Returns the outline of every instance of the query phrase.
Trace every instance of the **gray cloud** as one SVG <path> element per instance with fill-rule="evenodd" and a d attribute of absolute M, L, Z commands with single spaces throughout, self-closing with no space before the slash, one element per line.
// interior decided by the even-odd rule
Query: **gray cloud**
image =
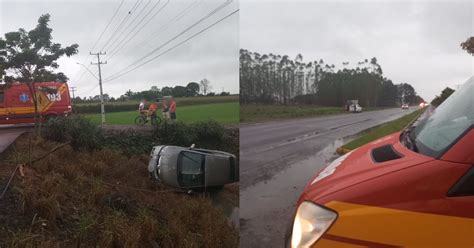
<path fill-rule="evenodd" d="M 262 53 L 271 53 L 286 54 L 293 58 L 300 52 L 307 62 L 322 58 L 328 63 L 339 65 L 344 61 L 348 61 L 352 64 L 366 58 L 376 57 L 384 70 L 385 75 L 396 83 L 406 82 L 412 84 L 420 95 L 429 101 L 446 86 L 455 87 L 473 75 L 473 58 L 461 50 L 459 44 L 473 34 L 473 3 L 469 1 L 333 1 L 241 1 L 241 36 L 240 41 L 241 47 Z"/>
<path fill-rule="evenodd" d="M 104 91 L 117 97 L 129 89 L 136 91 L 148 89 L 153 85 L 160 87 L 179 85 L 183 85 L 191 81 L 197 81 L 208 77 L 217 92 L 224 89 L 233 93 L 238 93 L 238 55 L 239 43 L 238 28 L 239 18 L 238 14 L 229 18 L 174 50 L 142 67 L 118 79 L 104 84 Z M 53 40 L 67 46 L 74 43 L 79 44 L 79 54 L 70 58 L 61 58 L 59 71 L 63 71 L 71 80 L 70 85 L 77 86 L 78 91 L 81 96 L 98 94 L 97 80 L 83 70 L 77 63 L 89 64 L 95 58 L 89 55 L 89 51 L 113 14 L 121 0 L 111 1 L 40 1 L 30 0 L 16 1 L 0 0 L 0 33 L 14 31 L 21 27 L 27 30 L 34 28 L 40 14 L 51 13 L 50 25 L 53 30 Z M 185 0 L 180 1 L 172 1 L 139 33 L 119 52 L 110 58 L 110 53 L 103 58 L 107 61 L 107 65 L 103 65 L 103 77 L 106 78 L 117 72 L 122 71 L 127 66 L 174 36 L 221 4 L 224 0 L 217 1 L 203 0 Z M 205 22 L 195 27 L 186 35 L 165 47 L 162 51 L 183 40 L 199 30 L 223 17 L 227 14 L 238 8 L 238 3 L 234 2 Z M 126 0 L 115 20 L 94 50 L 99 50 L 118 25 L 127 12 L 134 4 L 136 0 Z M 191 4 L 197 1 L 193 8 L 189 11 L 179 20 L 169 24 L 170 20 Z M 150 4 L 142 11 L 142 16 L 152 7 L 156 0 L 151 0 Z M 138 13 L 149 0 L 141 0 L 141 4 L 134 13 Z M 105 51 L 115 48 L 115 44 L 110 43 Z M 97 73 L 97 67 L 91 67 L 92 72 Z M 166 1 L 162 0 L 157 9 Z M 133 20 L 134 16 L 130 15 L 129 21 Z M 122 37 L 130 33 L 126 31 Z M 133 24 L 127 30 L 132 30 Z M 135 22 L 142 19 L 138 17 Z"/>

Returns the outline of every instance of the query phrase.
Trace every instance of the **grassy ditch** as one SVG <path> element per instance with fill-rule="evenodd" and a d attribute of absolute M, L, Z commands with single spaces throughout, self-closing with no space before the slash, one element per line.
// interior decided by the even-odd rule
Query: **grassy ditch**
<path fill-rule="evenodd" d="M 138 150 L 128 154 L 123 148 L 132 145 L 122 142 L 118 136 L 112 143 L 103 143 L 102 136 L 96 139 L 83 139 L 82 134 L 89 135 L 98 131 L 87 125 L 87 121 L 76 119 L 72 123 L 80 123 L 75 126 L 71 123 L 61 124 L 68 126 L 60 130 L 59 124 L 47 126 L 43 137 L 38 138 L 28 133 L 19 138 L 11 148 L 0 166 L 0 180 L 2 184 L 17 165 L 24 164 L 23 176 L 17 173 L 9 190 L 4 198 L 0 200 L 0 247 L 238 247 L 238 230 L 229 224 L 223 209 L 213 204 L 211 198 L 207 194 L 191 195 L 180 193 L 169 187 L 152 182 L 149 178 L 146 168 L 149 155 Z M 238 148 L 238 134 L 225 134 L 216 138 L 233 144 L 222 145 L 221 149 L 233 152 Z M 71 142 L 31 165 L 27 162 L 31 159 L 42 157 L 65 142 Z M 235 185 L 230 185 L 225 191 L 233 196 L 238 195 Z M 55 128 L 62 136 L 53 136 L 50 128 Z M 170 135 L 167 142 L 182 142 L 178 139 L 173 141 Z M 83 127 L 94 130 L 77 132 Z M 203 143 L 201 147 L 211 147 L 214 145 Z M 194 126 L 188 128 L 199 129 Z"/>
<path fill-rule="evenodd" d="M 314 117 L 337 114 L 341 114 L 348 113 L 343 107 L 333 107 L 313 105 L 280 105 L 258 104 L 241 104 L 240 107 L 240 122 L 250 123 L 268 121 L 282 119 L 302 118 L 307 117 Z M 363 111 L 372 111 L 379 110 L 387 108 L 382 107 L 370 107 L 368 108 L 363 108 Z"/>
<path fill-rule="evenodd" d="M 381 125 L 367 130 L 362 132 L 359 137 L 344 145 L 338 149 L 338 153 L 343 153 L 357 148 L 373 141 L 390 134 L 400 131 L 405 127 L 412 121 L 418 117 L 425 109 L 421 109 L 413 112 L 393 121 L 385 123 Z"/>
<path fill-rule="evenodd" d="M 347 113 L 342 107 L 329 107 L 309 105 L 253 105 L 249 104 L 247 105 L 240 105 L 240 122 L 253 122 L 266 121 L 278 119 L 287 119 L 305 117 L 312 117 L 335 114 Z"/>

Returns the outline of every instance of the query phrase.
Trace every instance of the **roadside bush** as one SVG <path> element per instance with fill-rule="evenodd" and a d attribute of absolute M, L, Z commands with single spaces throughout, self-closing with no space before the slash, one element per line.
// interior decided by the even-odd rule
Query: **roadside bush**
<path fill-rule="evenodd" d="M 225 130 L 223 125 L 213 120 L 203 122 L 199 122 L 192 124 L 192 128 L 195 135 L 193 143 L 195 143 L 197 147 L 202 147 L 212 149 L 222 149 L 222 145 L 223 143 Z"/>
<path fill-rule="evenodd" d="M 74 115 L 69 117 L 60 117 L 52 119 L 47 122 L 44 127 L 43 134 L 44 138 L 54 141 L 63 143 L 70 142 L 72 147 L 76 150 L 81 149 L 93 150 L 94 149 L 100 148 L 103 141 L 103 136 L 100 128 L 98 127 L 89 120 L 81 116 Z"/>
<path fill-rule="evenodd" d="M 186 124 L 182 122 L 164 122 L 155 129 L 154 135 L 160 144 L 164 144 L 182 146 L 189 146 L 194 143 L 196 147 L 214 149 L 222 149 L 225 131 L 223 125 L 215 121 L 211 120 L 210 121 L 206 121 L 189 124 Z"/>
<path fill-rule="evenodd" d="M 74 150 L 84 149 L 89 150 L 107 148 L 119 151 L 128 156 L 143 154 L 148 154 L 154 145 L 162 144 L 188 147 L 193 144 L 200 148 L 216 149 L 221 150 L 229 150 L 224 141 L 226 132 L 223 125 L 213 120 L 199 122 L 190 124 L 186 124 L 182 122 L 163 122 L 152 131 L 142 131 L 126 130 L 116 131 L 104 130 L 87 119 L 81 116 L 74 115 L 66 118 L 56 118 L 49 121 L 44 125 L 43 137 L 49 140 L 63 143 L 70 142 Z"/>
<path fill-rule="evenodd" d="M 163 144 L 181 146 L 190 146 L 195 139 L 195 134 L 190 126 L 180 121 L 176 122 L 169 122 L 165 121 L 158 125 L 154 131 L 154 137 L 159 140 L 159 144 Z"/>
<path fill-rule="evenodd" d="M 127 131 L 122 131 L 112 134 L 114 135 L 106 135 L 104 141 L 104 147 L 106 147 L 115 150 L 121 150 L 124 154 L 128 156 L 140 154 L 148 154 L 151 150 L 154 144 L 155 146 L 154 139 L 151 133 L 139 133 Z"/>

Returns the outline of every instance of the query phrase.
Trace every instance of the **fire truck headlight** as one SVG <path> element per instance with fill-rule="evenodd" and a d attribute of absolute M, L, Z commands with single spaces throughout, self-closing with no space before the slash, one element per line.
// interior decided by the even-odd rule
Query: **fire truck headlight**
<path fill-rule="evenodd" d="M 305 201 L 299 206 L 294 220 L 292 232 L 291 243 L 291 248 L 309 247 L 315 243 L 329 228 L 333 224 L 337 218 L 337 213 L 333 211 L 326 208 L 321 207 L 313 203 Z"/>

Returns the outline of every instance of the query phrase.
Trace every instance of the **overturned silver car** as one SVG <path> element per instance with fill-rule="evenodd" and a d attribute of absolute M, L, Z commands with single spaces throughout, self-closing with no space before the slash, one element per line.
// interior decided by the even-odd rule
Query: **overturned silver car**
<path fill-rule="evenodd" d="M 152 148 L 148 169 L 151 177 L 155 180 L 166 184 L 175 187 L 186 189 L 216 187 L 235 182 L 239 180 L 239 166 L 236 156 L 229 153 L 220 151 L 203 149 L 181 147 L 177 146 L 156 146 Z"/>

